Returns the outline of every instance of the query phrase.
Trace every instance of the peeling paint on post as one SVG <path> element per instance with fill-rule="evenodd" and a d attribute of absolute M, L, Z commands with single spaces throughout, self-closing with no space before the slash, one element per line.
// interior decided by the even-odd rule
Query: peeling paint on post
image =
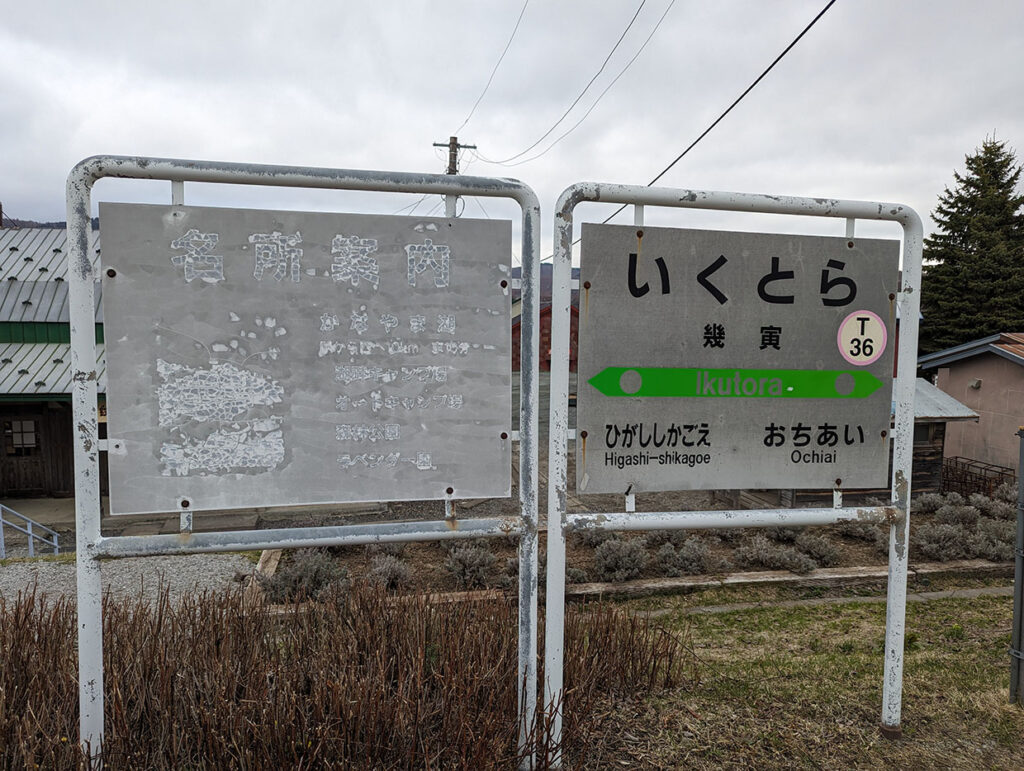
<path fill-rule="evenodd" d="M 568 187 L 559 197 L 554 217 L 556 251 L 554 257 L 548 511 L 548 560 L 545 655 L 546 659 L 545 706 L 549 712 L 552 738 L 557 747 L 561 739 L 563 671 L 565 531 L 580 529 L 637 530 L 825 524 L 853 520 L 890 523 L 890 554 L 882 718 L 883 736 L 899 736 L 906 592 L 909 505 L 912 452 L 914 383 L 921 270 L 922 228 L 919 216 L 901 204 L 628 186 L 583 182 Z M 842 218 L 849 224 L 857 219 L 889 220 L 903 227 L 903 275 L 899 301 L 901 324 L 896 385 L 894 389 L 895 419 L 891 506 L 794 510 L 635 513 L 631 512 L 566 516 L 566 456 L 568 439 L 568 354 L 570 281 L 574 207 L 583 201 Z M 555 757 L 553 766 L 561 765 L 562 757 Z"/>

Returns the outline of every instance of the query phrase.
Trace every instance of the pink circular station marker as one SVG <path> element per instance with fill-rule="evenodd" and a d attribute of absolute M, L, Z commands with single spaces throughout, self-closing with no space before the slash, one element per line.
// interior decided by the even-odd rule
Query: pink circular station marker
<path fill-rule="evenodd" d="M 880 315 L 868 310 L 858 310 L 846 316 L 839 326 L 837 334 L 837 345 L 840 353 L 847 362 L 855 366 L 867 366 L 878 360 L 885 351 L 887 343 L 887 329 Z"/>

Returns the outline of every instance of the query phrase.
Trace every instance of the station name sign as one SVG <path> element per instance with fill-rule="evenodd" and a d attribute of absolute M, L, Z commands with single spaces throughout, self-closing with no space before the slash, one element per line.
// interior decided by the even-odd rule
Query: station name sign
<path fill-rule="evenodd" d="M 577 435 L 577 489 L 584 493 L 690 489 L 884 487 L 887 483 L 899 247 L 894 241 L 597 225 L 582 226 Z"/>

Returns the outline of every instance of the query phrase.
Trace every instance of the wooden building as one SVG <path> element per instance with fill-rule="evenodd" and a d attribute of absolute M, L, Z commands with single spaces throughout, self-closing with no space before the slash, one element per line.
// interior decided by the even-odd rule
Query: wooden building
<path fill-rule="evenodd" d="M 0 441 L 0 497 L 51 496 L 72 496 L 74 489 L 70 337 L 66 272 L 66 231 L 62 229 L 27 228 L 23 229 L 0 229 Z M 97 366 L 100 392 L 105 391 L 104 352 L 100 345 Z M 97 303 L 97 341 L 102 343 L 102 309 Z M 99 260 L 98 233 L 93 244 L 94 259 Z M 98 414 L 103 437 L 105 417 L 98 404 Z"/>
<path fill-rule="evenodd" d="M 551 369 L 551 336 L 552 308 L 551 303 L 543 304 L 539 312 L 540 320 L 539 341 L 540 355 L 539 370 L 548 373 Z M 521 304 L 517 301 L 513 306 L 512 335 L 512 371 L 517 372 L 521 370 Z M 577 307 L 571 306 L 570 349 L 570 372 L 577 372 L 577 365 L 579 311 Z"/>

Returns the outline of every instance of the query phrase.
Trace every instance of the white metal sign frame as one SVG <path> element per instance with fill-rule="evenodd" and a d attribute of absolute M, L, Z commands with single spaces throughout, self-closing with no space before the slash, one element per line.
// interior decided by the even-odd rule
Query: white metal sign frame
<path fill-rule="evenodd" d="M 889 738 L 900 736 L 900 724 L 908 555 L 910 490 L 913 442 L 913 409 L 921 277 L 923 228 L 918 214 L 904 204 L 689 190 L 584 182 L 569 186 L 560 196 L 555 208 L 552 302 L 549 467 L 544 700 L 551 717 L 553 743 L 558 747 L 562 733 L 562 717 L 566 552 L 566 531 L 589 529 L 643 531 L 650 530 L 822 525 L 848 521 L 876 522 L 890 525 L 884 676 L 881 730 Z M 893 399 L 895 403 L 893 465 L 890 506 L 841 508 L 841 494 L 836 490 L 836 508 L 635 513 L 634 495 L 626 495 L 625 512 L 567 515 L 568 391 L 573 220 L 575 207 L 584 201 L 635 205 L 635 225 L 642 225 L 644 205 L 838 218 L 846 220 L 846 237 L 853 238 L 856 219 L 893 221 L 903 227 L 903 270 L 898 302 L 901 324 Z"/>
<path fill-rule="evenodd" d="M 540 206 L 533 190 L 517 180 L 448 175 L 262 165 L 120 156 L 93 156 L 82 161 L 70 171 L 66 190 L 69 255 L 69 293 L 73 389 L 76 520 L 80 742 L 95 757 L 101 757 L 104 728 L 104 695 L 101 558 L 414 541 L 434 541 L 515 535 L 519 536 L 519 611 L 518 676 L 521 687 L 518 712 L 520 745 L 524 750 L 536 713 L 537 675 L 537 533 L 539 292 Z M 181 511 L 181 534 L 107 537 L 101 534 L 99 450 L 106 449 L 97 432 L 97 386 L 94 305 L 96 271 L 88 254 L 92 187 L 104 177 L 171 181 L 172 204 L 184 204 L 184 181 L 249 185 L 508 198 L 518 203 L 522 211 L 522 268 L 523 328 L 521 354 L 519 517 L 411 522 L 227 532 L 192 533 L 192 512 Z"/>

